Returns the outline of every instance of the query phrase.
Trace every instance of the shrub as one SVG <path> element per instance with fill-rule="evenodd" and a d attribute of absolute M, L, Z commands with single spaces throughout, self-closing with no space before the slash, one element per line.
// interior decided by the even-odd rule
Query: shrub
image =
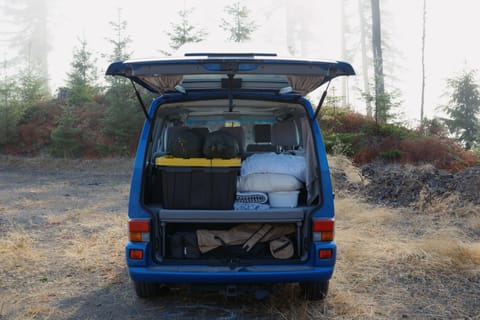
<path fill-rule="evenodd" d="M 52 141 L 51 152 L 54 156 L 60 156 L 66 158 L 70 158 L 78 155 L 80 151 L 79 136 L 79 130 L 76 126 L 76 120 L 74 116 L 70 107 L 64 107 L 63 113 L 61 117 L 58 122 L 58 126 L 52 131 L 51 136 Z"/>
<path fill-rule="evenodd" d="M 418 164 L 427 163 L 431 163 L 437 168 L 446 170 L 452 172 L 457 172 L 472 166 L 478 165 L 478 159 L 472 152 L 464 150 L 452 139 L 437 137 L 426 137 L 413 140 L 404 140 L 400 142 L 400 148 L 403 152 L 403 162 Z"/>
<path fill-rule="evenodd" d="M 363 134 L 371 136 L 390 137 L 398 138 L 403 139 L 410 139 L 415 137 L 415 134 L 409 130 L 403 127 L 393 124 L 386 124 L 378 125 L 374 123 L 366 123 L 361 130 Z"/>
<path fill-rule="evenodd" d="M 391 149 L 393 150 L 387 150 L 382 152 L 381 151 L 379 155 L 383 158 L 391 161 L 400 160 L 402 153 L 400 150 L 396 149 Z"/>
<path fill-rule="evenodd" d="M 36 155 L 43 148 L 51 143 L 51 132 L 56 127 L 59 116 L 62 112 L 62 108 L 57 102 L 52 100 L 52 101 L 38 103 L 31 106 L 27 109 L 17 128 L 17 132 L 18 140 L 16 145 L 18 153 Z"/>

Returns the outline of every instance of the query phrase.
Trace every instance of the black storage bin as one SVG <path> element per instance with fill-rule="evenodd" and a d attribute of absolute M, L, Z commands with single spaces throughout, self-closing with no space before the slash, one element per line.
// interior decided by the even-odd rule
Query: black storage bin
<path fill-rule="evenodd" d="M 162 197 L 163 207 L 167 209 L 195 209 L 218 210 L 228 210 L 233 209 L 236 193 L 236 182 L 240 167 L 183 166 L 167 165 L 169 166 L 158 166 L 157 169 L 160 175 L 161 183 L 162 187 L 160 191 Z"/>

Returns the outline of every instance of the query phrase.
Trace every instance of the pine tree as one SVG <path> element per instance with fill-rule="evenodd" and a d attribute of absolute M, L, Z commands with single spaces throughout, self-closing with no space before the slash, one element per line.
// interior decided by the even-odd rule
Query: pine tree
<path fill-rule="evenodd" d="M 76 128 L 76 124 L 77 122 L 73 114 L 71 107 L 65 106 L 63 110 L 62 115 L 58 122 L 57 127 L 52 131 L 51 136 L 52 141 L 51 152 L 54 156 L 57 156 L 67 158 L 71 158 L 77 155 L 81 149 L 78 142 L 79 129 Z"/>
<path fill-rule="evenodd" d="M 183 45 L 187 43 L 197 43 L 203 41 L 207 33 L 203 29 L 199 30 L 192 24 L 190 22 L 190 16 L 194 9 L 189 10 L 185 9 L 178 12 L 179 18 L 179 23 L 171 23 L 172 31 L 167 33 L 170 39 L 170 46 L 173 50 L 177 50 Z"/>
<path fill-rule="evenodd" d="M 450 132 L 455 135 L 460 142 L 464 145 L 465 149 L 470 150 L 475 144 L 479 142 L 480 128 L 479 124 L 480 102 L 480 92 L 479 87 L 475 80 L 476 73 L 472 70 L 465 71 L 457 77 L 451 78 L 447 80 L 447 88 L 450 92 L 450 97 L 449 104 L 442 108 L 450 118 L 445 120 Z"/>
<path fill-rule="evenodd" d="M 51 48 L 49 41 L 50 39 L 47 26 L 48 14 L 48 4 L 46 0 L 9 0 L 0 5 L 0 9 L 10 18 L 11 24 L 11 32 L 6 34 L 9 36 L 8 41 L 11 47 L 17 50 L 17 59 L 25 61 L 28 60 L 33 65 L 35 65 L 40 79 L 45 82 L 41 85 L 48 88 L 48 53 Z"/>
<path fill-rule="evenodd" d="M 113 140 L 115 146 L 110 146 L 111 150 L 117 153 L 128 155 L 137 138 L 144 120 L 143 114 L 138 106 L 138 102 L 133 95 L 133 90 L 132 86 L 128 80 L 122 77 L 107 77 L 108 87 L 105 96 L 107 107 L 106 116 L 104 120 L 105 129 L 104 130 L 105 134 Z M 129 58 L 128 46 L 130 39 L 126 32 L 127 22 L 121 19 L 120 11 L 116 22 L 109 22 L 114 31 L 115 37 L 109 40 L 113 47 L 113 52 L 109 57 L 111 61 L 121 61 Z"/>
<path fill-rule="evenodd" d="M 258 26 L 254 21 L 249 19 L 249 9 L 245 6 L 241 6 L 240 0 L 236 0 L 231 6 L 225 6 L 225 12 L 229 15 L 229 20 L 223 19 L 222 20 L 221 28 L 229 33 L 229 40 L 236 42 L 243 42 L 250 39 L 253 32 L 257 30 Z"/>
<path fill-rule="evenodd" d="M 49 97 L 48 89 L 45 85 L 46 81 L 41 75 L 39 71 L 31 66 L 27 66 L 20 74 L 19 83 L 19 98 L 24 108 L 27 109 L 33 105 Z"/>
<path fill-rule="evenodd" d="M 75 48 L 73 54 L 73 60 L 71 64 L 71 70 L 68 74 L 67 86 L 68 88 L 67 103 L 71 106 L 82 106 L 93 100 L 94 96 L 99 91 L 95 83 L 97 79 L 97 71 L 95 65 L 95 61 L 92 57 L 92 53 L 88 49 L 86 39 L 79 39 L 80 47 Z"/>
<path fill-rule="evenodd" d="M 107 38 L 108 42 L 113 46 L 113 52 L 107 57 L 112 61 L 121 61 L 125 60 L 129 58 L 131 54 L 127 51 L 128 45 L 131 41 L 130 37 L 126 34 L 127 22 L 122 19 L 121 13 L 121 9 L 118 9 L 117 14 L 117 21 L 110 21 L 109 23 L 112 28 L 114 32 L 114 38 Z M 116 78 L 111 77 L 107 78 L 107 82 L 108 81 L 114 82 Z"/>
<path fill-rule="evenodd" d="M 52 143 L 51 153 L 56 156 L 71 157 L 77 156 L 82 148 L 81 142 L 83 136 L 87 137 L 91 136 L 91 132 L 83 132 L 78 128 L 82 126 L 74 113 L 74 109 L 82 112 L 86 112 L 91 108 L 95 109 L 100 108 L 94 100 L 95 95 L 100 91 L 98 87 L 96 87 L 95 82 L 97 78 L 95 65 L 91 53 L 88 49 L 86 40 L 80 40 L 80 47 L 74 49 L 73 56 L 73 60 L 71 64 L 71 70 L 68 74 L 67 86 L 68 90 L 66 101 L 62 114 L 58 122 L 57 127 L 53 130 L 51 135 Z"/>
<path fill-rule="evenodd" d="M 389 12 L 380 6 L 384 2 L 373 0 L 357 0 L 356 4 L 352 1 L 345 1 L 348 10 L 346 10 L 348 22 L 353 24 L 348 30 L 347 52 L 348 56 L 347 61 L 351 61 L 359 58 L 361 67 L 357 81 L 358 91 L 366 102 L 365 109 L 368 117 L 375 117 L 379 123 L 385 122 L 395 117 L 393 110 L 401 104 L 400 98 L 401 92 L 396 86 L 398 80 L 394 77 L 398 72 L 396 71 L 399 66 L 398 61 L 400 50 L 392 45 L 396 43 L 390 39 L 389 34 L 390 27 L 389 24 Z M 348 17 L 349 13 L 355 10 L 358 11 L 355 19 L 357 23 L 355 27 L 353 16 Z M 377 104 L 379 107 L 377 113 Z"/>
<path fill-rule="evenodd" d="M 16 137 L 16 126 L 22 114 L 22 112 L 18 98 L 18 87 L 16 82 L 10 77 L 7 74 L 6 62 L 4 62 L 3 74 L 0 83 L 0 145 L 3 145 L 13 143 Z"/>

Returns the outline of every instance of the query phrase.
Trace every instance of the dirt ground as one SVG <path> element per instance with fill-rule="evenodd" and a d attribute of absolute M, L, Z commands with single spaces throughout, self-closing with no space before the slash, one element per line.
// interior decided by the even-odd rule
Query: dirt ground
<path fill-rule="evenodd" d="M 296 285 L 281 286 L 267 301 L 257 301 L 251 296 L 229 298 L 216 294 L 203 294 L 184 289 L 171 292 L 166 296 L 145 300 L 136 297 L 126 270 L 123 251 L 126 238 L 127 212 L 131 159 L 118 159 L 87 161 L 69 161 L 46 159 L 23 159 L 2 156 L 0 162 L 0 319 L 320 319 L 480 319 L 480 209 L 476 207 L 461 215 L 438 213 L 420 214 L 410 209 L 396 209 L 368 204 L 360 199 L 344 195 L 336 198 L 336 239 L 338 246 L 338 260 L 329 295 L 324 302 L 307 302 L 303 300 Z"/>

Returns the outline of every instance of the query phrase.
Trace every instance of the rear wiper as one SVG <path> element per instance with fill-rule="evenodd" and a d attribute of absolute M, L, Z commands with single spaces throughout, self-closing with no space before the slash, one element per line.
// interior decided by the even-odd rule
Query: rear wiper
<path fill-rule="evenodd" d="M 134 89 L 135 93 L 140 104 L 142 108 L 144 114 L 146 118 L 146 119 L 150 121 L 150 118 L 148 114 L 147 110 L 143 101 L 141 97 L 139 92 L 138 92 L 137 88 L 134 83 L 133 80 L 130 80 Z"/>
<path fill-rule="evenodd" d="M 327 95 L 327 93 L 331 80 L 327 83 L 327 86 L 322 94 L 322 95 L 319 102 L 316 110 L 311 120 L 315 120 L 317 117 L 320 111 L 325 99 Z"/>

